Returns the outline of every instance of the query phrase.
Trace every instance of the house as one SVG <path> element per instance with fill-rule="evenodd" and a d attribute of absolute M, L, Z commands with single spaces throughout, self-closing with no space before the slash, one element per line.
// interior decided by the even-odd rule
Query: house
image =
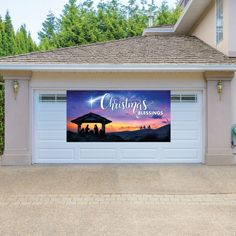
<path fill-rule="evenodd" d="M 234 165 L 236 149 L 231 145 L 231 128 L 236 122 L 236 12 L 236 0 L 184 0 L 179 2 L 184 8 L 183 14 L 174 26 L 152 27 L 145 29 L 143 36 L 120 40 L 75 47 L 57 49 L 52 51 L 31 53 L 23 55 L 0 58 L 0 71 L 5 81 L 5 150 L 1 161 L 1 165 L 29 165 L 33 163 L 204 163 L 208 165 Z M 171 142 L 144 142 L 140 143 L 132 142 L 71 143 L 66 141 L 66 90 L 171 90 Z"/>

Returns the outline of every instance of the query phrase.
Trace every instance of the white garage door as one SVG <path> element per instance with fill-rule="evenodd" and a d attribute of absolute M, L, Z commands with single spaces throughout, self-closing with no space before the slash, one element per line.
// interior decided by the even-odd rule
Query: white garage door
<path fill-rule="evenodd" d="M 33 163 L 198 163 L 202 162 L 202 94 L 199 92 L 172 92 L 171 115 L 171 143 L 80 143 L 66 143 L 66 100 L 65 91 L 37 91 L 34 95 L 34 128 Z"/>

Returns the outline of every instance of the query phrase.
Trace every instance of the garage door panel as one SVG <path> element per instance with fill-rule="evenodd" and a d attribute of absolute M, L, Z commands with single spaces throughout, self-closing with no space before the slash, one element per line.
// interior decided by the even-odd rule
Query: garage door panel
<path fill-rule="evenodd" d="M 181 112 L 181 113 L 183 112 L 185 113 L 198 111 L 199 110 L 199 106 L 198 103 L 174 103 L 176 104 L 172 104 L 171 107 L 171 111 L 172 113 Z"/>
<path fill-rule="evenodd" d="M 202 113 L 201 94 L 197 92 L 198 96 L 197 102 L 183 103 L 178 103 L 172 102 L 171 107 L 171 143 L 122 143 L 116 142 L 112 143 L 80 143 L 66 142 L 66 102 L 43 102 L 39 101 L 39 94 L 44 94 L 43 90 L 35 93 L 35 114 L 34 135 L 35 139 L 34 150 L 34 163 L 197 163 L 201 162 L 202 151 Z"/>
<path fill-rule="evenodd" d="M 137 143 L 133 142 L 126 142 L 128 143 L 120 142 L 80 142 L 82 143 L 77 142 L 76 144 L 81 147 L 88 149 L 97 149 L 101 148 L 104 149 L 109 148 L 114 149 L 118 148 L 123 149 L 137 149 Z M 149 142 L 150 143 L 144 143 L 146 148 L 150 149 L 154 149 L 157 147 L 157 143 L 153 143 Z M 70 142 L 67 144 L 74 144 L 76 143 Z"/>
<path fill-rule="evenodd" d="M 64 111 L 55 111 L 57 112 L 52 111 L 50 112 L 40 112 L 39 117 L 39 121 L 65 121 L 66 119 L 66 115 Z"/>
<path fill-rule="evenodd" d="M 200 122 L 198 121 L 177 121 L 173 120 L 171 123 L 171 129 L 172 131 L 181 130 L 199 130 Z"/>
<path fill-rule="evenodd" d="M 80 149 L 80 158 L 83 159 L 89 159 L 102 160 L 109 159 L 113 160 L 116 159 L 116 150 L 114 149 Z"/>
<path fill-rule="evenodd" d="M 61 140 L 65 141 L 66 139 L 66 130 L 58 131 L 52 130 L 54 131 L 38 131 L 38 134 L 39 140 L 53 140 L 58 141 L 56 140 Z"/>
<path fill-rule="evenodd" d="M 74 157 L 74 149 L 62 148 L 58 149 L 57 147 L 56 149 L 50 148 L 42 148 L 44 149 L 40 149 L 39 154 L 39 159 L 71 159 L 71 161 Z"/>
<path fill-rule="evenodd" d="M 197 111 L 193 111 L 191 112 L 175 112 L 171 113 L 171 118 L 176 121 L 198 121 L 199 117 L 199 113 Z"/>
<path fill-rule="evenodd" d="M 198 141 L 194 140 L 174 140 L 169 144 L 166 143 L 160 146 L 165 149 L 166 148 L 179 148 L 183 149 L 200 148 L 200 143 Z"/>
<path fill-rule="evenodd" d="M 164 162 L 161 163 L 168 164 L 197 164 L 200 162 L 196 159 L 191 159 L 193 158 L 189 159 L 175 159 L 177 158 L 172 159 L 168 159 L 166 158 Z"/>
<path fill-rule="evenodd" d="M 196 149 L 185 149 L 187 148 L 182 149 L 178 148 L 179 149 L 170 148 L 172 149 L 165 149 L 164 152 L 164 159 L 170 159 L 174 160 L 173 159 L 177 160 L 176 156 L 177 157 L 179 158 L 177 159 L 196 159 L 198 155 L 198 150 Z"/>
<path fill-rule="evenodd" d="M 198 139 L 199 135 L 199 131 L 197 130 L 175 130 L 177 131 L 173 132 L 171 136 L 172 140 L 184 140 L 182 141 L 190 140 L 194 140 Z"/>
<path fill-rule="evenodd" d="M 65 109 L 66 109 L 66 104 L 62 102 L 52 102 L 54 103 L 48 102 L 39 102 L 38 109 L 38 111 L 43 112 L 48 112 L 52 111 L 52 103 L 54 108 L 53 109 L 55 112 L 62 111 Z"/>
<path fill-rule="evenodd" d="M 121 149 L 121 155 L 122 159 L 130 159 L 135 160 L 135 159 L 139 160 L 152 159 L 156 159 L 157 157 L 157 150 L 155 149 L 139 149 L 135 148 L 137 149 Z"/>
<path fill-rule="evenodd" d="M 66 131 L 66 122 L 64 121 L 42 121 L 38 124 L 37 129 L 37 130 L 42 131 L 46 130 L 47 131 L 51 131 L 55 130 L 56 131 L 60 131 L 60 130 L 64 132 Z"/>
<path fill-rule="evenodd" d="M 57 150 L 56 149 L 60 151 L 61 147 L 60 149 L 61 146 L 63 149 L 64 143 L 64 141 L 59 141 L 50 140 L 46 141 L 41 141 L 37 143 L 37 148 L 40 149 L 53 149 Z M 71 149 L 75 150 L 73 149 L 79 150 L 79 148 L 75 148 L 73 144 L 70 144 L 66 145 L 66 148 Z"/>

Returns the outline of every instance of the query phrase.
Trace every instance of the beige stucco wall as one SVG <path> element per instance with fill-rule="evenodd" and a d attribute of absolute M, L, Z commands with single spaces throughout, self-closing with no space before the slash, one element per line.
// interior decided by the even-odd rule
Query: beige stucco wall
<path fill-rule="evenodd" d="M 224 37 L 222 41 L 218 44 L 216 44 L 216 13 L 215 0 L 212 0 L 211 4 L 209 6 L 199 20 L 194 26 L 190 33 L 190 34 L 195 36 L 202 40 L 211 46 L 217 49 L 225 54 L 229 56 L 236 56 L 236 23 L 235 25 L 236 19 L 236 1 L 234 0 L 224 0 Z"/>
<path fill-rule="evenodd" d="M 12 165 L 31 164 L 31 153 L 30 128 L 30 108 L 29 100 L 30 102 L 29 87 L 29 83 L 30 75 L 25 76 L 17 75 L 12 75 L 8 77 L 4 77 L 5 81 L 5 143 L 4 156 L 0 160 L 1 165 Z M 16 80 L 19 82 L 19 90 L 15 99 L 13 88 L 13 81 Z"/>
<path fill-rule="evenodd" d="M 232 102 L 232 125 L 236 125 L 236 74 L 235 72 L 235 77 L 233 78 L 231 86 Z M 235 161 L 236 159 L 236 146 L 234 149 L 235 157 Z M 236 144 L 236 137 L 234 141 L 235 141 Z"/>
<path fill-rule="evenodd" d="M 235 76 L 232 81 L 231 91 L 232 95 L 232 124 L 236 124 L 236 74 L 235 72 Z"/>
<path fill-rule="evenodd" d="M 101 88 L 133 89 L 137 88 L 146 89 L 159 88 L 168 89 L 170 88 L 179 90 L 180 89 L 203 89 L 206 87 L 204 77 L 202 73 L 33 73 L 30 83 L 30 88 L 88 88 L 92 89 Z"/>
<path fill-rule="evenodd" d="M 231 95 L 231 91 L 232 79 L 235 73 L 215 72 L 206 72 L 207 88 L 206 110 L 207 114 L 207 124 L 206 131 L 207 135 L 206 156 L 206 164 L 216 164 L 223 165 L 227 163 L 230 164 L 234 163 L 233 151 L 231 147 L 231 135 L 230 137 L 232 122 L 232 118 L 231 101 L 232 103 Z M 217 89 L 218 81 L 222 81 L 223 90 L 221 95 L 218 94 Z"/>
<path fill-rule="evenodd" d="M 212 2 L 208 8 L 204 13 L 197 23 L 195 25 L 192 30 L 191 34 L 197 37 L 213 47 L 217 46 L 216 45 L 215 40 L 215 4 L 213 0 Z"/>

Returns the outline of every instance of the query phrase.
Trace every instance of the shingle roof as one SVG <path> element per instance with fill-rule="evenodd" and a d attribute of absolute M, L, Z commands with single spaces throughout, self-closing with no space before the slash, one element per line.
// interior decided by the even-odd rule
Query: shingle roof
<path fill-rule="evenodd" d="M 99 64 L 103 63 L 116 64 L 149 63 L 156 64 L 236 64 L 236 60 L 228 57 L 209 46 L 197 38 L 192 36 L 143 36 L 139 37 L 135 37 L 121 40 L 116 40 L 103 43 L 94 43 L 94 44 L 57 49 L 51 51 L 41 52 L 36 52 L 22 55 L 0 58 L 0 65 L 3 64 Z"/>

